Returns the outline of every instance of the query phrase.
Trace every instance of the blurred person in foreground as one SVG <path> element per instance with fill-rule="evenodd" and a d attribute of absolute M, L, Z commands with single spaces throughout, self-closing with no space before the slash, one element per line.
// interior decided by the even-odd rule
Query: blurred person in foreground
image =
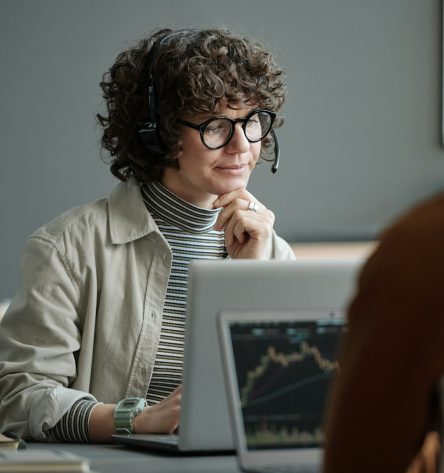
<path fill-rule="evenodd" d="M 358 281 L 357 293 L 349 308 L 348 331 L 342 343 L 340 354 L 340 373 L 334 383 L 327 415 L 326 432 L 325 473 L 413 473 L 438 471 L 440 452 L 441 413 L 444 400 L 444 196 L 440 195 L 420 204 L 405 214 L 383 233 L 379 246 L 363 268 Z"/>

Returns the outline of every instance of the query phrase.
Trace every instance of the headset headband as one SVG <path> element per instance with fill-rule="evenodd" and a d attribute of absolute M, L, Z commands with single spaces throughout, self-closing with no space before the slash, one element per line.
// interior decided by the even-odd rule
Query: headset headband
<path fill-rule="evenodd" d="M 152 71 L 152 67 L 156 59 L 158 52 L 162 45 L 166 43 L 170 38 L 182 34 L 187 34 L 198 30 L 178 30 L 176 31 L 172 31 L 159 37 L 153 44 L 146 60 L 146 65 L 144 69 L 147 71 L 148 79 L 148 95 L 149 117 L 148 121 L 144 123 L 143 127 L 139 130 L 139 134 L 144 144 L 146 149 L 154 153 L 161 155 L 165 153 L 165 146 L 162 141 L 161 136 L 159 131 L 158 120 L 156 109 L 156 93 L 155 80 Z"/>
<path fill-rule="evenodd" d="M 161 36 L 155 41 L 150 51 L 147 59 L 148 83 L 149 107 L 149 122 L 154 129 L 157 125 L 156 100 L 156 96 L 155 79 L 152 73 L 152 67 L 155 61 L 157 56 L 160 49 L 169 39 L 178 35 L 185 35 L 194 32 L 199 31 L 195 29 L 184 29 L 182 30 L 172 31 Z"/>

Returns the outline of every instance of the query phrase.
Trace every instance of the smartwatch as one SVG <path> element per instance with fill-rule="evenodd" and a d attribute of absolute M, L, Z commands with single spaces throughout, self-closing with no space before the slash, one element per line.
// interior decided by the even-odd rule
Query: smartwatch
<path fill-rule="evenodd" d="M 114 417 L 115 429 L 117 434 L 129 434 L 134 433 L 132 423 L 133 418 L 141 413 L 146 406 L 146 399 L 142 398 L 131 397 L 133 398 L 127 398 L 120 401 L 117 404 L 114 411 Z"/>

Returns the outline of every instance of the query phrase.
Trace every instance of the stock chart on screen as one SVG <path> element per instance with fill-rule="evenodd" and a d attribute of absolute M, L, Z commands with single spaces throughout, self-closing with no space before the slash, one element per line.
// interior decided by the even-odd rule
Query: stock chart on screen
<path fill-rule="evenodd" d="M 325 402 L 332 379 L 340 371 L 336 355 L 339 338 L 346 329 L 343 321 L 326 319 L 317 321 L 286 321 L 233 323 L 230 327 L 243 418 L 248 448 L 257 449 L 308 447 L 322 445 L 323 441 L 322 425 Z"/>

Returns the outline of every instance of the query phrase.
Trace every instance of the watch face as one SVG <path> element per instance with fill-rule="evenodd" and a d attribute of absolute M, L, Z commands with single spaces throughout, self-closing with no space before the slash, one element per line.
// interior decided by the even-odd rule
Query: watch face
<path fill-rule="evenodd" d="M 131 408 L 136 406 L 137 405 L 139 401 L 136 399 L 126 399 L 123 403 L 121 407 L 126 408 Z"/>
<path fill-rule="evenodd" d="M 133 433 L 132 421 L 133 417 L 139 415 L 142 411 L 146 404 L 146 400 L 142 398 L 126 398 L 118 403 L 115 408 L 114 413 L 114 418 L 115 428 L 117 433 L 123 433 L 128 434 Z"/>

